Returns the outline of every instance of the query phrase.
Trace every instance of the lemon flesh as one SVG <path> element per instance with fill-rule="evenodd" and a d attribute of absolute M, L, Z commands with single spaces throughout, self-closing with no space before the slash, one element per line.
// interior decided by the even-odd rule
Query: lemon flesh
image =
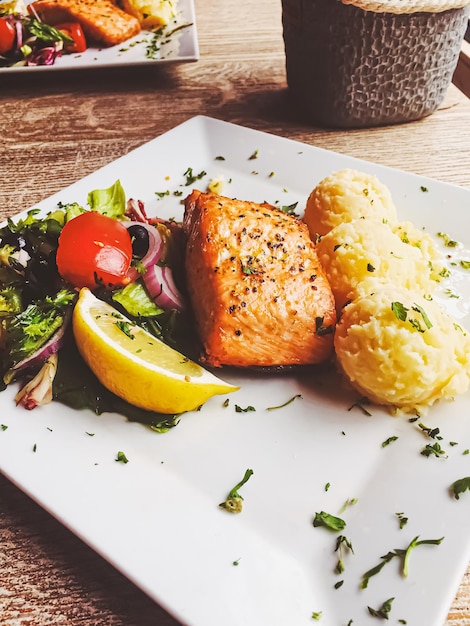
<path fill-rule="evenodd" d="M 224 382 L 200 366 L 135 324 L 107 303 L 100 300 L 87 288 L 82 288 L 73 313 L 73 330 L 77 346 L 86 363 L 106 388 L 129 403 L 154 412 L 173 414 L 194 410 L 215 395 L 236 391 L 239 387 Z"/>

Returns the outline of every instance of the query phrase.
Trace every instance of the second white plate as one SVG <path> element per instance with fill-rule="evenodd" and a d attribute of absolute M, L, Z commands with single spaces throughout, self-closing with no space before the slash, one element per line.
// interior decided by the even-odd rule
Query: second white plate
<path fill-rule="evenodd" d="M 178 0 L 176 17 L 164 30 L 161 36 L 145 30 L 121 44 L 107 48 L 89 47 L 84 53 L 62 55 L 52 66 L 24 66 L 0 67 L 0 73 L 21 73 L 44 72 L 66 70 L 87 70 L 95 68 L 106 68 L 188 62 L 197 61 L 199 57 L 199 50 L 197 37 L 195 7 L 192 0 Z M 27 5 L 33 0 L 27 0 Z"/>

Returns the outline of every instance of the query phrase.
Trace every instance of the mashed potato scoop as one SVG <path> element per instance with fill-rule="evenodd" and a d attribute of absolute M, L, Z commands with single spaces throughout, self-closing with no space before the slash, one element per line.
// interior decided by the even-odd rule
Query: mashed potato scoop
<path fill-rule="evenodd" d="M 125 11 L 137 18 L 143 28 L 150 30 L 157 29 L 168 24 L 176 15 L 176 10 L 177 0 L 120 0 L 119 3 Z"/>
<path fill-rule="evenodd" d="M 306 204 L 304 219 L 308 226 L 311 237 L 315 240 L 318 235 L 324 235 L 340 223 L 347 222 L 357 219 L 372 219 L 383 222 L 393 224 L 397 222 L 397 212 L 389 190 L 376 176 L 348 168 L 333 173 L 320 181 L 310 194 Z"/>
<path fill-rule="evenodd" d="M 382 288 L 373 294 L 356 299 L 344 309 L 336 330 L 335 349 L 339 366 L 354 387 L 371 401 L 407 413 L 423 414 L 435 402 L 442 399 L 449 399 L 468 390 L 470 378 L 470 338 L 468 332 L 453 320 L 436 302 L 425 299 L 414 291 L 394 288 Z"/>
<path fill-rule="evenodd" d="M 405 242 L 384 223 L 376 220 L 356 219 L 337 225 L 317 242 L 317 253 L 321 264 L 324 269 L 335 297 L 336 305 L 338 311 L 349 301 L 373 291 L 381 287 L 393 285 L 400 288 L 415 289 L 423 295 L 431 294 L 437 284 L 430 270 L 429 259 L 424 257 L 419 247 Z"/>

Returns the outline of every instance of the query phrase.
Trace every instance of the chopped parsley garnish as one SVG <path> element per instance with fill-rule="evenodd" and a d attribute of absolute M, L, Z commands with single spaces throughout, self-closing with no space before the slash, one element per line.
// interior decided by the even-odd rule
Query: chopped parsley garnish
<path fill-rule="evenodd" d="M 302 398 L 301 394 L 296 394 L 288 400 L 282 404 L 280 405 L 268 407 L 267 408 L 266 410 L 270 411 L 286 407 L 287 406 L 292 403 L 295 399 L 300 398 Z"/>
<path fill-rule="evenodd" d="M 166 30 L 166 26 L 154 31 L 153 32 L 150 41 L 146 41 L 146 49 L 145 56 L 149 59 L 165 58 L 160 56 L 162 45 L 169 43 L 173 34 L 192 25 L 191 23 L 184 23 L 171 30 Z"/>
<path fill-rule="evenodd" d="M 421 452 L 421 455 L 428 457 L 433 456 L 438 457 L 436 458 L 443 457 L 446 455 L 445 450 L 444 451 L 438 441 L 432 445 L 430 444 L 426 445 Z"/>
<path fill-rule="evenodd" d="M 350 411 L 354 408 L 356 408 L 360 409 L 363 414 L 369 417 L 373 415 L 362 405 L 364 404 L 368 404 L 369 402 L 368 398 L 364 397 L 357 402 L 351 405 L 348 409 L 348 411 Z"/>
<path fill-rule="evenodd" d="M 246 275 L 258 274 L 262 273 L 260 270 L 250 265 L 244 265 L 242 262 L 241 265 L 242 273 Z"/>
<path fill-rule="evenodd" d="M 250 156 L 248 160 L 253 160 L 258 158 L 259 154 L 259 150 L 257 148 Z"/>
<path fill-rule="evenodd" d="M 336 531 L 341 531 L 346 527 L 346 522 L 342 519 L 338 517 L 323 511 L 315 513 L 315 517 L 313 521 L 313 527 L 325 527 L 331 530 Z"/>
<path fill-rule="evenodd" d="M 282 211 L 287 214 L 292 215 L 296 215 L 295 211 L 298 205 L 298 201 L 289 205 L 283 205 L 279 207 L 281 211 Z"/>
<path fill-rule="evenodd" d="M 403 512 L 397 512 L 396 515 L 399 521 L 399 528 L 401 529 L 405 528 L 404 527 L 408 522 L 408 517 L 405 516 Z"/>
<path fill-rule="evenodd" d="M 445 246 L 448 247 L 456 247 L 458 246 L 458 242 L 445 233 L 441 232 L 436 233 L 441 239 L 442 237 Z"/>
<path fill-rule="evenodd" d="M 390 437 L 383 441 L 381 445 L 382 445 L 383 448 L 386 447 L 397 440 L 398 440 L 398 436 L 390 436 Z"/>
<path fill-rule="evenodd" d="M 394 599 L 393 597 L 387 600 L 383 603 L 379 609 L 374 609 L 369 606 L 367 607 L 369 612 L 371 616 L 389 620 L 388 616 L 391 610 L 391 606 Z"/>
<path fill-rule="evenodd" d="M 420 305 L 414 304 L 411 309 L 417 312 L 421 315 L 426 326 L 429 330 L 432 326 L 432 324 L 423 308 Z"/>
<path fill-rule="evenodd" d="M 189 186 L 193 184 L 197 181 L 203 178 L 207 173 L 204 171 L 202 171 L 198 174 L 194 174 L 192 167 L 188 167 L 184 173 L 185 179 L 185 186 Z"/>
<path fill-rule="evenodd" d="M 159 58 L 159 54 L 161 46 L 161 41 L 163 34 L 163 29 L 159 29 L 153 32 L 150 42 L 147 43 L 145 56 L 149 59 L 155 59 Z"/>
<path fill-rule="evenodd" d="M 399 302 L 392 302 L 391 304 L 391 308 L 398 320 L 402 321 L 406 321 L 408 309 L 401 303 Z"/>
<path fill-rule="evenodd" d="M 467 490 L 470 490 L 470 477 L 466 477 L 457 480 L 451 484 L 450 489 L 453 494 L 455 499 L 459 499 L 461 494 Z"/>
<path fill-rule="evenodd" d="M 154 431 L 162 434 L 167 432 L 171 429 L 177 426 L 180 420 L 180 414 L 165 415 L 164 418 L 162 414 L 162 419 L 158 421 L 152 420 L 149 424 L 150 429 Z"/>
<path fill-rule="evenodd" d="M 406 549 L 395 549 L 389 552 L 385 555 L 381 557 L 381 562 L 376 566 L 363 574 L 360 587 L 363 589 L 367 588 L 370 578 L 379 573 L 386 564 L 390 562 L 393 558 L 397 557 L 402 560 L 402 573 L 404 577 L 408 577 L 410 555 L 413 549 L 421 545 L 440 545 L 444 539 L 444 537 L 437 539 L 423 540 L 419 541 L 419 536 L 416 536 L 409 544 Z"/>
<path fill-rule="evenodd" d="M 416 547 L 420 545 L 440 545 L 444 538 L 443 536 L 439 539 L 424 540 L 418 541 L 419 537 L 417 535 L 410 543 L 406 549 L 403 558 L 403 575 L 407 578 L 409 571 L 409 561 L 412 550 Z"/>
<path fill-rule="evenodd" d="M 352 506 L 356 504 L 358 500 L 357 498 L 348 498 L 344 503 L 339 512 L 342 513 L 350 506 Z"/>
<path fill-rule="evenodd" d="M 4 431 L 8 429 L 8 426 L 4 424 L 0 424 L 2 425 L 0 427 L 2 431 Z"/>
<path fill-rule="evenodd" d="M 350 551 L 353 555 L 354 553 L 353 547 L 351 541 L 343 535 L 339 535 L 337 539 L 335 548 L 335 552 L 338 552 L 339 556 L 335 571 L 338 575 L 339 574 L 343 573 L 345 568 L 344 563 L 344 551 Z"/>
<path fill-rule="evenodd" d="M 230 491 L 225 501 L 219 504 L 219 507 L 224 509 L 232 513 L 239 513 L 242 511 L 243 501 L 243 497 L 239 494 L 239 490 L 249 479 L 254 473 L 252 469 L 247 469 L 242 480 L 233 487 Z"/>
<path fill-rule="evenodd" d="M 235 411 L 238 413 L 244 413 L 249 412 L 256 411 L 255 407 L 249 405 L 245 408 L 243 408 L 236 404 L 235 407 Z"/>
<path fill-rule="evenodd" d="M 435 439 L 436 438 L 437 438 L 440 432 L 440 430 L 438 427 L 432 428 L 425 426 L 422 422 L 418 422 L 418 425 L 421 430 L 431 438 Z"/>
<path fill-rule="evenodd" d="M 129 323 L 125 321 L 121 320 L 116 322 L 115 321 L 115 326 L 128 337 L 131 339 L 135 338 L 131 331 L 131 327 Z"/>
<path fill-rule="evenodd" d="M 312 612 L 312 619 L 317 620 L 317 621 L 321 619 L 322 614 L 321 610 L 320 612 Z"/>
<path fill-rule="evenodd" d="M 410 309 L 414 311 L 420 314 L 421 319 L 407 317 L 410 310 L 401 303 L 396 301 L 391 303 L 391 309 L 398 320 L 404 322 L 408 321 L 418 332 L 425 332 L 426 329 L 422 327 L 421 320 L 428 330 L 431 328 L 432 324 L 423 308 L 419 305 L 415 303 Z"/>
<path fill-rule="evenodd" d="M 460 325 L 454 322 L 453 325 L 456 331 L 462 332 L 462 333 L 465 337 L 467 333 L 464 330 Z"/>
<path fill-rule="evenodd" d="M 123 451 L 118 451 L 117 454 L 115 461 L 120 462 L 124 464 L 126 464 L 128 463 L 128 459 Z"/>

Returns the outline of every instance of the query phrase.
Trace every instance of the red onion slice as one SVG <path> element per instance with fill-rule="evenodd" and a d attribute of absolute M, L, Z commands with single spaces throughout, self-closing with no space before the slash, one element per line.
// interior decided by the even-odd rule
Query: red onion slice
<path fill-rule="evenodd" d="M 32 354 L 21 361 L 9 370 L 9 374 L 16 374 L 40 364 L 44 363 L 47 358 L 58 352 L 64 343 L 65 333 L 70 321 L 72 313 L 71 309 L 65 314 L 63 323 L 49 339 L 48 341 Z"/>
<path fill-rule="evenodd" d="M 21 21 L 17 20 L 14 25 L 16 32 L 16 49 L 18 50 L 22 47 L 23 43 L 23 33 Z"/>
<path fill-rule="evenodd" d="M 125 212 L 126 216 L 138 223 L 148 223 L 149 220 L 146 214 L 144 205 L 142 201 L 130 198 L 127 203 L 126 211 Z"/>
<path fill-rule="evenodd" d="M 166 310 L 171 309 L 183 310 L 184 306 L 183 298 L 175 284 L 171 269 L 167 266 L 155 265 L 147 270 L 143 276 L 144 282 L 150 297 L 154 300 L 157 305 Z"/>

